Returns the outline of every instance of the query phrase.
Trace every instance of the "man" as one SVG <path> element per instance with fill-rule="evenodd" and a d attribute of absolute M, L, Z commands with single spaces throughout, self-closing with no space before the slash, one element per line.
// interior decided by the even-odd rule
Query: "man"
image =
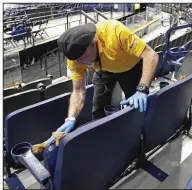
<path fill-rule="evenodd" d="M 116 81 L 118 81 L 124 93 L 127 100 L 120 103 L 122 105 L 126 105 L 128 104 L 140 109 L 141 112 L 146 111 L 147 105 L 147 101 L 148 89 L 154 77 L 158 62 L 158 54 L 152 49 L 141 39 L 134 34 L 126 27 L 122 23 L 115 20 L 107 20 L 94 24 L 90 23 L 74 27 L 62 34 L 58 40 L 59 47 L 68 59 L 67 64 L 72 73 L 73 87 L 73 91 L 71 95 L 68 116 L 65 120 L 64 125 L 57 129 L 57 132 L 63 132 L 67 133 L 73 130 L 76 119 L 83 107 L 86 98 L 85 77 L 85 69 L 91 69 L 95 70 L 93 77 L 94 92 L 93 101 L 93 112 L 92 110 L 93 119 L 101 118 L 105 116 L 104 111 L 104 107 L 110 104 L 112 92 Z"/>

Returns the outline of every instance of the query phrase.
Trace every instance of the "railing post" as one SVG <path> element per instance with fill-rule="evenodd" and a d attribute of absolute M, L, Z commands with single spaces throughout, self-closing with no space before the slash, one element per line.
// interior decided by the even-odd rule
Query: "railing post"
<path fill-rule="evenodd" d="M 112 6 L 114 5 L 111 5 L 111 19 L 113 19 L 113 7 Z"/>
<path fill-rule="evenodd" d="M 82 25 L 82 14 L 80 10 L 80 25 Z"/>
<path fill-rule="evenodd" d="M 48 75 L 47 60 L 46 54 L 45 53 L 45 64 L 46 76 Z"/>
<path fill-rule="evenodd" d="M 124 5 L 123 16 L 125 16 L 125 2 Z"/>
<path fill-rule="evenodd" d="M 65 32 L 67 29 L 66 23 L 65 22 Z"/>
<path fill-rule="evenodd" d="M 67 14 L 67 31 L 69 28 L 69 24 L 68 13 Z"/>
<path fill-rule="evenodd" d="M 51 15 L 52 20 L 53 18 L 52 11 L 52 7 L 50 7 Z"/>
<path fill-rule="evenodd" d="M 81 14 L 81 11 L 77 10 L 79 11 L 75 11 L 67 12 L 67 30 L 69 27 L 69 17 L 68 19 L 69 15 L 69 14 L 74 13 L 80 12 Z"/>
<path fill-rule="evenodd" d="M 60 50 L 58 48 L 58 54 L 59 58 L 58 56 L 59 60 L 58 58 L 59 63 L 59 67 L 60 77 L 62 76 L 61 69 L 60 54 Z"/>
<path fill-rule="evenodd" d="M 102 13 L 98 11 L 94 8 L 94 11 L 96 12 L 93 12 L 97 14 L 97 22 L 99 17 L 100 16 L 106 19 L 107 21 L 108 19 L 108 18 L 102 14 Z"/>

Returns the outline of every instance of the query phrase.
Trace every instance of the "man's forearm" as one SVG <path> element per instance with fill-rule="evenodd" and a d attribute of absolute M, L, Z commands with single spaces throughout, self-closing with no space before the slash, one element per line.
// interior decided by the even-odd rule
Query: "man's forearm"
<path fill-rule="evenodd" d="M 158 64 L 158 54 L 154 53 L 150 53 L 152 54 L 143 58 L 143 67 L 142 76 L 140 82 L 140 83 L 144 83 L 145 85 L 150 86 L 151 83 L 154 77 Z"/>
<path fill-rule="evenodd" d="M 68 114 L 68 117 L 74 117 L 76 118 L 78 116 L 82 109 L 85 101 L 86 91 L 83 90 L 79 91 L 81 90 L 76 90 L 74 91 L 73 91 L 70 98 L 70 102 Z"/>

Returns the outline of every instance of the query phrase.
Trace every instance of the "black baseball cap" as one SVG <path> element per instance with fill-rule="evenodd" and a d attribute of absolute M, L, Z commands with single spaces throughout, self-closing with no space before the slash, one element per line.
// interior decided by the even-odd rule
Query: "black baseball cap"
<path fill-rule="evenodd" d="M 58 44 L 59 48 L 65 55 L 69 60 L 75 60 L 81 57 L 86 50 L 90 43 L 93 39 L 96 33 L 96 28 L 95 24 L 91 23 L 88 23 L 83 25 L 77 26 L 74 27 L 69 29 L 60 36 L 58 40 Z"/>

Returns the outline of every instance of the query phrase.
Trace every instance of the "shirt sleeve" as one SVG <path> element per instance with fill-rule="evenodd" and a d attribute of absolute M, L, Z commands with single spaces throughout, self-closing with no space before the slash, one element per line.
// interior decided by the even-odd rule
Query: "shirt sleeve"
<path fill-rule="evenodd" d="M 146 45 L 146 43 L 140 38 L 132 32 L 132 31 L 122 24 L 118 26 L 118 37 L 121 48 L 126 52 L 131 54 L 137 57 L 140 57 Z"/>
<path fill-rule="evenodd" d="M 71 76 L 72 80 L 77 81 L 78 81 L 84 78 L 85 72 L 85 68 L 83 67 L 81 67 L 75 64 L 77 63 L 73 62 L 75 61 L 67 60 L 67 65 L 69 69 L 70 69 L 72 74 Z"/>

